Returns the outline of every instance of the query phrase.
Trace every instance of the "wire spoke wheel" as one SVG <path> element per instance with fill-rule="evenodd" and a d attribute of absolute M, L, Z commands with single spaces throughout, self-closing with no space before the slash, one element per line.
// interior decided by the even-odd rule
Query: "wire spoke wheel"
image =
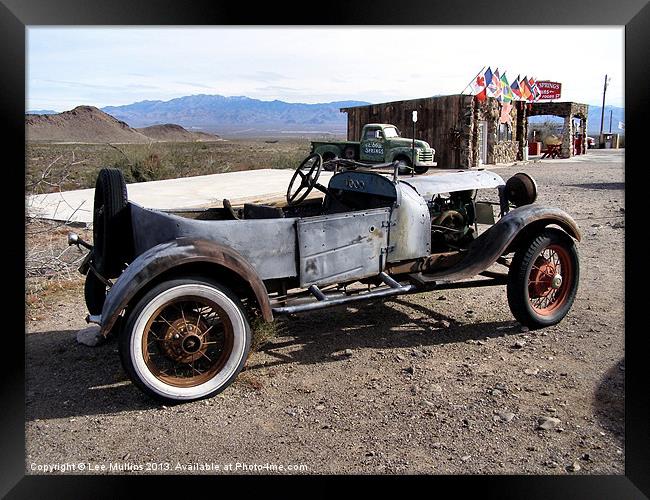
<path fill-rule="evenodd" d="M 147 324 L 142 339 L 142 346 L 145 362 L 152 374 L 165 383 L 179 387 L 190 387 L 202 384 L 211 378 L 222 369 L 231 352 L 233 344 L 233 330 L 232 325 L 224 311 L 215 303 L 201 297 L 184 297 L 170 302 L 162 306 L 156 311 Z"/>
<path fill-rule="evenodd" d="M 250 327 L 241 302 L 233 292 L 220 284 L 198 277 L 188 277 L 165 281 L 154 287 L 142 297 L 129 314 L 125 328 L 120 337 L 120 356 L 125 370 L 135 385 L 152 397 L 169 402 L 191 401 L 215 395 L 232 383 L 243 368 L 249 352 L 251 340 Z"/>
<path fill-rule="evenodd" d="M 551 315 L 555 309 L 562 306 L 567 299 L 572 280 L 572 268 L 568 251 L 561 246 L 555 244 L 544 248 L 532 266 L 528 281 L 528 296 L 532 307 L 541 315 Z"/>
<path fill-rule="evenodd" d="M 579 278 L 579 260 L 577 250 L 571 237 L 557 229 L 549 228 L 530 240 L 516 251 L 509 271 L 507 291 L 510 309 L 517 320 L 524 325 L 535 328 L 553 325 L 561 321 L 571 308 L 576 296 Z"/>

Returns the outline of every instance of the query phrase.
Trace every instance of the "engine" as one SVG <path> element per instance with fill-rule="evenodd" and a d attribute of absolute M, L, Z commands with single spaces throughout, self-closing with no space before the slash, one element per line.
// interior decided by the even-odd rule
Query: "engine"
<path fill-rule="evenodd" d="M 474 203 L 475 191 L 470 190 L 451 193 L 447 198 L 439 195 L 428 202 L 431 219 L 431 246 L 432 252 L 443 250 L 450 246 L 454 247 L 461 246 L 470 241 L 476 236 L 473 226 L 475 222 L 475 208 Z"/>

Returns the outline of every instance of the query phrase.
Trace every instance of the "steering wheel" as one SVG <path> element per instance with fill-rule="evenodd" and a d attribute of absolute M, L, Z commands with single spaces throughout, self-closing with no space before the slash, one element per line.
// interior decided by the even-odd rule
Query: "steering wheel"
<path fill-rule="evenodd" d="M 322 158 L 320 154 L 314 153 L 307 157 L 296 170 L 293 175 L 288 188 L 286 196 L 288 206 L 293 206 L 297 205 L 303 201 L 315 187 L 326 194 L 326 188 L 317 183 L 322 167 Z M 301 179 L 300 184 L 292 194 L 293 186 L 299 175 Z M 310 169 L 306 174 L 301 171 L 308 167 Z"/>

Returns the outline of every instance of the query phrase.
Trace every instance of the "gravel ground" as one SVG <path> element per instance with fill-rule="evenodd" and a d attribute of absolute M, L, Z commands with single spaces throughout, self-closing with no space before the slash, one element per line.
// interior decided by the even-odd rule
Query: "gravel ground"
<path fill-rule="evenodd" d="M 26 473 L 48 473 L 45 467 L 63 464 L 66 473 L 247 473 L 257 465 L 262 472 L 333 474 L 406 473 L 479 474 L 624 474 L 624 168 L 622 151 L 590 151 L 586 158 L 538 162 L 493 169 L 505 178 L 520 170 L 534 175 L 540 191 L 538 203 L 561 207 L 576 219 L 582 230 L 580 287 L 573 310 L 558 326 L 526 332 L 511 318 L 504 287 L 430 292 L 371 304 L 312 313 L 281 322 L 281 333 L 250 358 L 247 367 L 233 386 L 211 400 L 169 407 L 152 402 L 129 382 L 119 363 L 115 340 L 94 348 L 76 343 L 76 330 L 85 327 L 82 290 L 64 291 L 43 313 L 27 317 Z"/>

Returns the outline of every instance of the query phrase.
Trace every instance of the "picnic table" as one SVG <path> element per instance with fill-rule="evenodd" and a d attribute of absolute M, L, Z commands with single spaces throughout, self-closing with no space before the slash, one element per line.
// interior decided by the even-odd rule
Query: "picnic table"
<path fill-rule="evenodd" d="M 561 152 L 561 144 L 554 145 L 552 144 L 548 144 L 545 152 L 542 156 L 542 159 L 551 157 L 549 158 L 553 159 L 559 157 Z"/>

